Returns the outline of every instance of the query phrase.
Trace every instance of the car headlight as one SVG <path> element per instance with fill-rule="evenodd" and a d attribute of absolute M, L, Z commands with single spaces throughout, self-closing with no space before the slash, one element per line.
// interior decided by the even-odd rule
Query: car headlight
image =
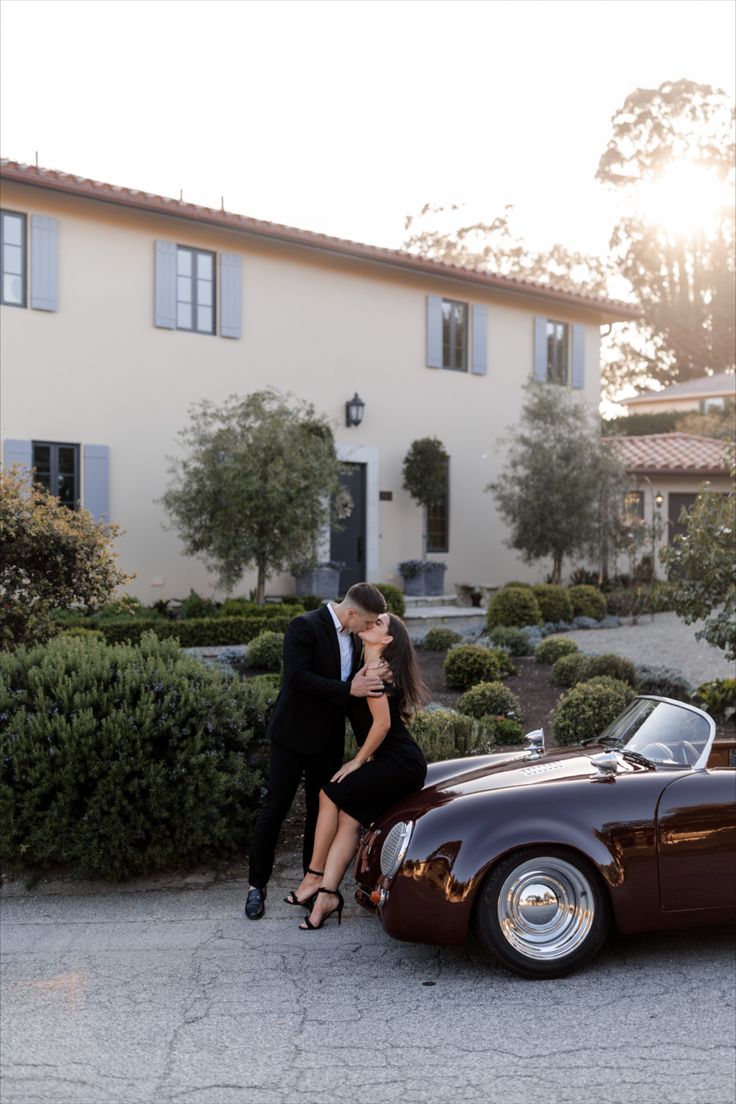
<path fill-rule="evenodd" d="M 398 822 L 390 829 L 382 846 L 380 858 L 380 867 L 382 874 L 386 877 L 392 877 L 398 870 L 405 857 L 414 827 L 413 822 Z"/>

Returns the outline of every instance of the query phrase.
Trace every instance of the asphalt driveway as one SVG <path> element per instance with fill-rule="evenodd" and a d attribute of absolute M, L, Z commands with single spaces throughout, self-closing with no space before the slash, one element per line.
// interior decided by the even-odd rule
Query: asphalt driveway
<path fill-rule="evenodd" d="M 561 1104 L 732 1104 L 736 1096 L 736 997 L 733 932 L 723 928 L 615 939 L 593 965 L 571 978 L 543 983 L 518 980 L 487 961 L 478 949 L 442 949 L 397 943 L 385 936 L 376 920 L 349 900 L 341 928 L 333 922 L 314 934 L 297 930 L 300 912 L 280 902 L 298 880 L 296 855 L 281 862 L 269 892 L 267 917 L 256 923 L 242 919 L 243 882 L 237 869 L 221 880 L 196 870 L 186 878 L 141 881 L 121 887 L 45 882 L 30 891 L 12 883 L 3 890 L 1 941 L 3 980 L 0 1044 L 2 1104 L 279 1104 L 357 1101 L 366 1104 L 435 1102 L 525 1104 L 538 1100 Z"/>

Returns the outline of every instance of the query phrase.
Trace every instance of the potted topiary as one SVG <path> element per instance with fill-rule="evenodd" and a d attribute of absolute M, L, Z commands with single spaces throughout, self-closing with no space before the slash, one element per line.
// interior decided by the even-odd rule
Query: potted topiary
<path fill-rule="evenodd" d="M 422 560 L 405 560 L 397 566 L 404 581 L 404 593 L 411 596 L 424 596 L 441 595 L 444 591 L 444 579 L 446 564 L 426 559 L 427 545 L 427 509 L 441 498 L 446 489 L 449 457 L 442 443 L 436 438 L 422 438 L 413 442 L 403 462 L 404 487 L 418 504 L 423 507 Z"/>

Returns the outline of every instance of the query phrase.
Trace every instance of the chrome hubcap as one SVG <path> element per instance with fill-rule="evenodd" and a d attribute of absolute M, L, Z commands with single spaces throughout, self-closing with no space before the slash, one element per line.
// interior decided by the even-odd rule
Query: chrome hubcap
<path fill-rule="evenodd" d="M 551 856 L 531 859 L 522 863 L 511 872 L 503 884 L 498 901 L 498 918 L 501 931 L 510 945 L 526 957 L 547 961 L 553 961 L 568 956 L 584 942 L 593 924 L 595 913 L 595 900 L 590 882 L 576 867 L 564 860 Z"/>

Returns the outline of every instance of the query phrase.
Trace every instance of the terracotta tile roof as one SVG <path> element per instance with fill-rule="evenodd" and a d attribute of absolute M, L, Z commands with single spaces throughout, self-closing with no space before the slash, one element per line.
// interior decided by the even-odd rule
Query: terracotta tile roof
<path fill-rule="evenodd" d="M 613 436 L 607 439 L 618 454 L 629 473 L 690 474 L 696 475 L 725 474 L 728 470 L 726 455 L 727 441 L 682 433 L 668 433 L 644 436 Z"/>
<path fill-rule="evenodd" d="M 673 398 L 693 398 L 717 396 L 723 396 L 736 398 L 736 375 L 732 372 L 722 372 L 709 376 L 705 376 L 669 386 L 657 391 L 648 391 L 631 398 L 619 400 L 623 406 L 634 405 L 639 402 L 667 401 Z"/>
<path fill-rule="evenodd" d="M 435 261 L 403 251 L 369 245 L 256 219 L 226 211 L 197 205 L 131 188 L 105 183 L 63 172 L 0 159 L 0 178 L 85 198 L 208 224 L 246 234 L 392 267 L 464 282 L 492 289 L 595 311 L 602 322 L 642 317 L 641 309 L 631 304 L 603 297 L 571 292 L 534 281 L 488 273 L 477 269 Z"/>

